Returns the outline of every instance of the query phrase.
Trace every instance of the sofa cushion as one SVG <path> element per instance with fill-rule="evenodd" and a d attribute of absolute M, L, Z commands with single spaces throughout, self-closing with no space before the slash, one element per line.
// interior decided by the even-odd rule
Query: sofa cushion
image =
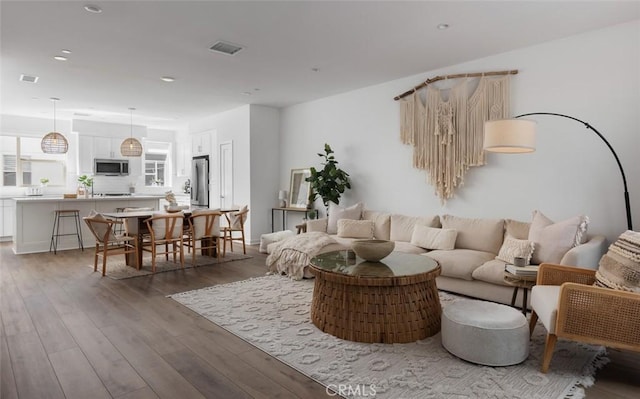
<path fill-rule="evenodd" d="M 374 232 L 374 222 L 370 220 L 362 220 L 340 219 L 337 223 L 337 234 L 339 237 L 343 237 L 365 239 L 372 239 Z"/>
<path fill-rule="evenodd" d="M 498 259 L 493 259 L 483 264 L 479 267 L 473 271 L 472 276 L 473 279 L 495 284 L 502 285 L 509 285 L 504 283 L 504 271 L 506 262 L 502 261 Z"/>
<path fill-rule="evenodd" d="M 493 258 L 498 253 L 503 241 L 504 219 L 476 219 L 459 217 L 451 215 L 444 215 L 440 217 L 443 229 L 444 228 L 457 230 L 457 236 L 455 249 L 469 249 L 478 251 L 489 252 L 494 254 Z"/>
<path fill-rule="evenodd" d="M 582 243 L 586 240 L 586 233 L 588 221 L 587 217 L 581 215 L 559 222 L 555 223 L 537 210 L 533 212 L 533 218 L 528 238 L 535 243 L 535 249 L 532 258 L 532 263 L 537 264 L 546 263 L 559 263 L 566 252 L 573 247 Z"/>
<path fill-rule="evenodd" d="M 510 236 L 506 236 L 498 254 L 496 258 L 505 262 L 513 264 L 515 257 L 523 257 L 528 265 L 529 263 L 535 247 L 533 242 L 528 240 L 522 240 L 514 238 Z"/>
<path fill-rule="evenodd" d="M 395 241 L 395 244 L 394 251 L 412 254 L 423 254 L 429 252 L 423 248 L 414 245 L 408 242 L 400 241 Z"/>
<path fill-rule="evenodd" d="M 418 224 L 416 224 L 411 239 L 411 244 L 427 249 L 451 250 L 454 249 L 457 233 L 454 229 L 450 229 L 434 228 Z"/>
<path fill-rule="evenodd" d="M 306 232 L 325 232 L 326 234 L 327 228 L 327 224 L 328 220 L 327 218 L 324 218 L 320 219 L 311 219 L 306 221 Z"/>
<path fill-rule="evenodd" d="M 511 219 L 505 219 L 505 237 L 509 236 L 513 237 L 517 239 L 524 240 L 528 239 L 529 232 L 531 224 L 532 223 L 519 221 Z"/>
<path fill-rule="evenodd" d="M 495 258 L 495 253 L 465 249 L 456 249 L 454 250 L 435 250 L 424 254 L 439 262 L 442 270 L 440 275 L 468 280 L 472 280 L 472 272 L 486 262 Z"/>
<path fill-rule="evenodd" d="M 345 219 L 360 220 L 362 215 L 363 203 L 358 203 L 346 208 L 341 207 L 337 205 L 330 201 L 328 210 L 329 214 L 328 216 L 327 231 L 328 234 L 337 234 L 337 222 L 341 219 Z"/>
<path fill-rule="evenodd" d="M 391 214 L 374 211 L 367 210 L 363 210 L 362 215 L 362 219 L 367 220 L 372 220 L 374 223 L 374 236 L 376 239 L 389 240 L 390 236 Z"/>
<path fill-rule="evenodd" d="M 410 242 L 413 233 L 414 227 L 417 224 L 424 225 L 430 227 L 439 227 L 439 219 L 437 215 L 435 216 L 418 217 L 396 214 L 392 214 L 391 217 L 390 236 L 390 240 L 395 241 L 403 241 Z"/>

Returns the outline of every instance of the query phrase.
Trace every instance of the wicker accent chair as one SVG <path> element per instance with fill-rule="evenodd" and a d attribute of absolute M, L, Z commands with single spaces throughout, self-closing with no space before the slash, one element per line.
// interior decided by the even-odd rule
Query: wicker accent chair
<path fill-rule="evenodd" d="M 200 241 L 200 249 L 205 253 L 210 253 L 214 250 L 218 261 L 220 258 L 220 245 L 221 241 L 219 224 L 222 213 L 216 210 L 206 210 L 204 211 L 195 211 L 188 217 L 188 228 L 186 232 L 184 245 L 193 250 L 192 253 L 192 263 L 195 267 L 196 261 L 196 252 L 197 242 Z"/>
<path fill-rule="evenodd" d="M 544 374 L 548 371 L 556 342 L 560 338 L 625 350 L 640 351 L 640 294 L 636 293 L 593 286 L 596 270 L 551 264 L 541 264 L 537 276 L 537 285 L 532 288 L 531 302 L 532 312 L 530 322 L 530 332 L 532 333 L 539 318 L 548 331 L 541 369 Z"/>
<path fill-rule="evenodd" d="M 243 252 L 245 255 L 246 253 L 244 226 L 249 210 L 245 205 L 238 212 L 230 213 L 224 213 L 224 215 L 227 220 L 228 226 L 223 228 L 223 256 L 226 256 L 226 243 L 229 242 L 231 251 L 233 251 L 233 240 L 242 240 Z M 240 232 L 240 237 L 234 237 L 233 232 Z"/>
<path fill-rule="evenodd" d="M 123 222 L 114 220 L 106 219 L 100 214 L 83 218 L 96 240 L 96 244 L 94 258 L 94 271 L 97 271 L 98 258 L 102 255 L 102 276 L 106 276 L 106 268 L 107 258 L 111 255 L 132 254 L 136 260 L 136 266 L 139 270 L 141 265 L 137 262 L 139 250 L 136 237 L 114 234 L 114 226 L 120 226 Z"/>
<path fill-rule="evenodd" d="M 151 252 L 152 256 L 152 272 L 155 273 L 156 263 L 156 256 L 160 254 L 164 254 L 167 261 L 169 260 L 169 254 L 173 254 L 173 261 L 176 262 L 176 258 L 179 253 L 180 263 L 181 267 L 184 268 L 183 227 L 184 219 L 184 214 L 181 212 L 168 214 L 159 213 L 145 220 L 149 232 L 149 236 L 143 239 L 142 246 L 143 251 Z M 157 247 L 164 244 L 164 252 L 158 252 Z M 171 250 L 168 246 L 171 245 Z"/>

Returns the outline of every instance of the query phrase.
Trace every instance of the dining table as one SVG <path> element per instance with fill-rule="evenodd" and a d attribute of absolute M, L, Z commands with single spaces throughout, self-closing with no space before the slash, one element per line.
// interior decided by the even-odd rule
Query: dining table
<path fill-rule="evenodd" d="M 117 212 L 107 212 L 101 213 L 104 217 L 115 220 L 129 220 L 127 234 L 136 238 L 138 250 L 136 259 L 133 254 L 126 254 L 126 265 L 134 267 L 138 265 L 142 266 L 143 253 L 142 248 L 144 234 L 149 232 L 145 221 L 159 212 L 157 211 L 145 210 L 143 211 Z M 216 249 L 202 249 L 202 255 L 209 256 L 216 256 Z M 187 218 L 192 214 L 194 209 L 186 209 L 181 211 L 185 218 L 185 226 Z M 223 214 L 239 211 L 238 207 L 237 208 L 223 209 L 217 210 Z"/>

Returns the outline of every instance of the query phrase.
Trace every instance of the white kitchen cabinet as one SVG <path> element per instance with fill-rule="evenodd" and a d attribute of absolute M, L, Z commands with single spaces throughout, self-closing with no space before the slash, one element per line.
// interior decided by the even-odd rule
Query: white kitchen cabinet
<path fill-rule="evenodd" d="M 78 153 L 78 174 L 93 174 L 93 149 L 94 141 L 92 136 L 79 136 L 78 143 L 79 152 Z"/>
<path fill-rule="evenodd" d="M 204 133 L 192 134 L 192 156 L 209 155 L 211 152 L 211 132 L 202 132 Z"/>
<path fill-rule="evenodd" d="M 120 152 L 120 146 L 125 139 L 126 138 L 116 138 L 95 136 L 93 139 L 93 152 L 94 158 L 106 159 L 111 159 L 115 158 L 118 159 L 123 158 Z"/>
<path fill-rule="evenodd" d="M 1 206 L 1 213 L 2 221 L 0 224 L 0 241 L 10 241 L 14 233 L 14 224 L 15 204 L 14 200 L 10 199 L 0 200 Z"/>
<path fill-rule="evenodd" d="M 185 176 L 190 177 L 191 171 L 191 162 L 190 164 L 191 156 L 191 149 L 188 143 L 183 142 L 185 141 L 177 141 L 175 146 L 176 152 L 176 176 Z"/>

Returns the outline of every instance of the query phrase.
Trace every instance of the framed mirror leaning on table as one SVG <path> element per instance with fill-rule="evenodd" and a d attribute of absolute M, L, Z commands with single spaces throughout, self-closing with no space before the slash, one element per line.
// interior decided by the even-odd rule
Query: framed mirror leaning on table
<path fill-rule="evenodd" d="M 311 175 L 309 167 L 304 169 L 292 169 L 291 172 L 290 182 L 289 199 L 289 208 L 307 208 L 310 187 L 310 183 L 304 180 Z"/>

